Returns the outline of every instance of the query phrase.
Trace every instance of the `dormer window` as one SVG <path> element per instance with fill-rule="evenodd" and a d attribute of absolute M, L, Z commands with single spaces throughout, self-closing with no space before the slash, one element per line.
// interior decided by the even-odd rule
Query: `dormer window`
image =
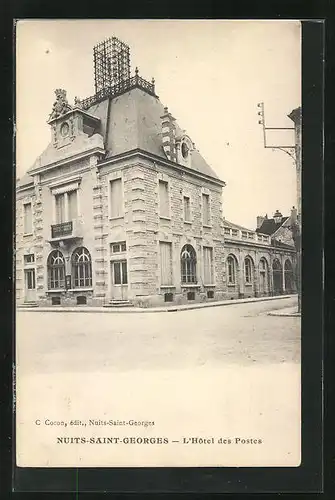
<path fill-rule="evenodd" d="M 194 148 L 194 146 L 190 138 L 186 135 L 181 135 L 183 136 L 179 136 L 176 140 L 177 152 L 177 162 L 181 164 L 186 166 L 190 166 L 191 160 L 191 153 Z"/>
<path fill-rule="evenodd" d="M 189 153 L 189 149 L 187 144 L 185 143 L 187 142 L 183 142 L 181 146 L 181 150 L 183 158 L 186 159 L 187 159 Z"/>

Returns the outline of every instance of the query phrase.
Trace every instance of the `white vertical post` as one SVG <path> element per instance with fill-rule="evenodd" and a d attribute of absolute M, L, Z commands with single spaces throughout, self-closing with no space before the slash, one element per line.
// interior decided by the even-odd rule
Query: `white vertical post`
<path fill-rule="evenodd" d="M 79 218 L 81 214 L 80 213 L 80 191 L 78 188 L 76 192 L 77 194 L 77 217 Z"/>
<path fill-rule="evenodd" d="M 283 261 L 282 266 L 282 290 L 284 293 L 286 289 L 285 278 L 285 266 Z"/>
<path fill-rule="evenodd" d="M 52 218 L 53 224 L 55 224 L 57 223 L 56 210 L 56 196 L 52 194 Z"/>
<path fill-rule="evenodd" d="M 69 205 L 68 194 L 66 191 L 64 194 L 64 203 L 65 217 L 65 221 L 63 222 L 68 222 L 69 220 Z"/>

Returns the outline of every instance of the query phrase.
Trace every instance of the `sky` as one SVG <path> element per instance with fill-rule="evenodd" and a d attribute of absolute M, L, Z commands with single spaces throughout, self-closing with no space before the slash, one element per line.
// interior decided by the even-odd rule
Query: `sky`
<path fill-rule="evenodd" d="M 295 108 L 301 105 L 301 26 L 299 21 L 143 20 L 24 20 L 17 23 L 16 64 L 16 177 L 22 177 L 50 142 L 51 134 L 47 121 L 55 99 L 54 92 L 56 88 L 66 89 L 70 105 L 76 96 L 84 98 L 94 94 L 93 45 L 111 36 L 116 36 L 129 45 L 132 71 L 138 66 L 140 75 L 150 81 L 154 76 L 157 95 L 191 138 L 196 147 L 226 185 L 223 189 L 223 216 L 228 220 L 252 229 L 256 228 L 256 216 L 267 214 L 270 218 L 277 208 L 285 215 L 289 215 L 292 206 L 297 205 L 295 167 L 291 157 L 282 151 L 264 148 L 262 127 L 258 123 L 258 102 L 264 101 L 266 127 L 293 127 L 293 122 L 286 116 Z M 286 142 L 287 138 L 274 134 L 271 138 L 272 144 Z"/>

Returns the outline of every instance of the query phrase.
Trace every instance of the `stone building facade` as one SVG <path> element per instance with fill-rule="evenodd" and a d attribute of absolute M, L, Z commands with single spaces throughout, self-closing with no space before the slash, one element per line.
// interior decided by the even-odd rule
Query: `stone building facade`
<path fill-rule="evenodd" d="M 291 294 L 296 292 L 296 254 L 289 224 L 292 217 L 283 217 L 277 210 L 273 219 L 261 216 L 257 217 L 257 230 L 251 230 L 224 220 L 224 238 L 226 273 L 226 297 L 232 299 Z"/>
<path fill-rule="evenodd" d="M 287 259 L 294 265 L 294 249 L 274 247 L 271 236 L 249 231 L 253 236 L 244 238 L 245 229 L 225 223 L 222 212 L 222 190 L 225 185 L 203 158 L 190 138 L 155 94 L 155 85 L 141 78 L 136 70 L 135 75 L 82 101 L 76 99 L 74 105 L 68 104 L 65 90 L 57 89 L 55 102 L 48 121 L 51 133 L 50 143 L 24 177 L 17 182 L 16 218 L 16 290 L 17 304 L 46 305 L 84 305 L 107 306 L 132 304 L 142 307 L 161 305 L 167 302 L 181 304 L 193 301 L 208 301 L 247 296 L 285 293 L 285 287 L 273 289 L 272 262 L 278 257 L 283 267 Z M 236 259 L 236 266 L 232 272 L 230 256 Z M 265 279 L 262 266 L 265 261 L 267 266 Z"/>

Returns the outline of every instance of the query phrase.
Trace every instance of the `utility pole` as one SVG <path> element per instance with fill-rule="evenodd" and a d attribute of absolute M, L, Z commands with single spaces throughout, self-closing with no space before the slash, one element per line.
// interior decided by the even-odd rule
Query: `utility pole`
<path fill-rule="evenodd" d="M 261 102 L 256 105 L 259 109 L 258 114 L 259 118 L 258 123 L 263 127 L 263 134 L 264 148 L 269 148 L 273 150 L 277 149 L 282 151 L 289 155 L 294 161 L 296 169 L 296 179 L 297 203 L 298 211 L 293 207 L 291 214 L 291 224 L 290 228 L 292 232 L 292 237 L 295 246 L 297 263 L 296 268 L 296 282 L 298 297 L 298 312 L 301 313 L 301 172 L 302 168 L 301 151 L 301 106 L 295 109 L 287 116 L 294 122 L 294 127 L 266 127 L 265 120 L 264 103 Z M 267 134 L 268 131 L 286 131 L 294 131 L 295 139 L 292 144 L 281 144 L 269 145 Z"/>

